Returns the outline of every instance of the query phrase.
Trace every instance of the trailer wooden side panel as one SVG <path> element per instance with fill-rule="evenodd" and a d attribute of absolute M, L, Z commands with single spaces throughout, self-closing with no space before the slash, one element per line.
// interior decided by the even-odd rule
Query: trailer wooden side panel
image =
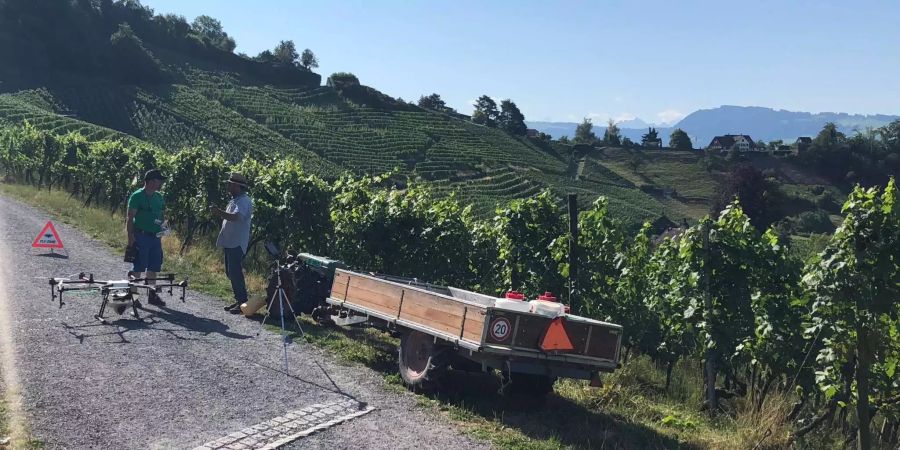
<path fill-rule="evenodd" d="M 486 309 L 476 308 L 473 312 L 473 308 L 469 308 L 468 312 L 467 312 L 463 330 L 463 338 L 476 343 L 482 342 L 482 338 L 484 331 L 484 325 L 486 314 Z"/>
<path fill-rule="evenodd" d="M 403 290 L 401 287 L 388 283 L 365 277 L 357 276 L 351 276 L 349 280 L 349 286 L 346 297 L 344 300 L 349 303 L 353 303 L 375 311 L 387 314 L 396 317 L 400 311 L 400 301 Z"/>
<path fill-rule="evenodd" d="M 332 287 L 332 297 L 343 302 L 385 315 L 395 320 L 402 320 L 421 325 L 459 339 L 464 339 L 477 344 L 481 342 L 484 326 L 486 307 L 425 290 L 373 277 L 337 270 Z"/>
<path fill-rule="evenodd" d="M 332 290 L 331 297 L 342 300 L 346 300 L 349 278 L 350 280 L 350 275 L 348 273 L 337 270 L 335 274 L 334 280 L 332 286 Z"/>

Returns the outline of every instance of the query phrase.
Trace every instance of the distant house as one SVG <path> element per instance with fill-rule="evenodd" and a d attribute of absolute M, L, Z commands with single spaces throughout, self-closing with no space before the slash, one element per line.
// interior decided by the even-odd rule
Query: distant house
<path fill-rule="evenodd" d="M 535 138 L 539 137 L 540 133 L 538 130 L 530 128 L 528 128 L 527 130 L 526 128 L 526 133 L 527 137 L 531 138 Z"/>
<path fill-rule="evenodd" d="M 810 146 L 812 142 L 812 137 L 798 137 L 797 141 L 794 143 L 794 147 L 795 147 L 798 154 L 807 151 Z"/>
<path fill-rule="evenodd" d="M 741 135 L 724 135 L 714 137 L 707 148 L 711 150 L 716 150 L 722 152 L 727 152 L 733 149 L 735 149 L 740 152 L 759 151 L 765 151 L 766 149 L 764 145 L 760 145 L 756 143 L 747 135 Z"/>

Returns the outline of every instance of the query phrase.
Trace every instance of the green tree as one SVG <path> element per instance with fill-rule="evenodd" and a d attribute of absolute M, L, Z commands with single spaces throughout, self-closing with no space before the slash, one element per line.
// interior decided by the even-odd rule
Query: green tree
<path fill-rule="evenodd" d="M 621 141 L 620 130 L 613 119 L 609 119 L 608 122 L 607 127 L 604 133 L 603 141 L 604 145 L 615 147 L 621 146 Z"/>
<path fill-rule="evenodd" d="M 593 144 L 596 142 L 597 138 L 593 130 L 593 125 L 591 119 L 587 118 L 584 118 L 582 123 L 577 126 L 575 132 L 574 142 L 580 144 Z"/>
<path fill-rule="evenodd" d="M 421 96 L 418 102 L 418 106 L 420 107 L 437 111 L 446 111 L 449 109 L 438 93 L 433 93 L 427 96 Z"/>
<path fill-rule="evenodd" d="M 496 128 L 500 113 L 498 110 L 496 102 L 490 97 L 486 95 L 483 95 L 477 99 L 474 105 L 474 111 L 472 115 L 472 122 L 490 127 Z"/>
<path fill-rule="evenodd" d="M 783 216 L 782 211 L 786 202 L 776 181 L 767 179 L 760 170 L 750 163 L 742 163 L 733 165 L 728 175 L 716 191 L 711 210 L 712 214 L 717 214 L 724 209 L 736 199 L 740 201 L 743 212 L 749 216 L 752 223 L 759 229 L 767 229 L 770 225 Z"/>
<path fill-rule="evenodd" d="M 283 64 L 292 66 L 296 65 L 299 57 L 295 44 L 291 39 L 286 41 L 280 41 L 279 43 L 272 52 L 277 62 Z"/>
<path fill-rule="evenodd" d="M 693 148 L 692 143 L 689 136 L 681 128 L 677 128 L 671 133 L 669 143 L 669 147 L 678 150 L 692 150 Z"/>
<path fill-rule="evenodd" d="M 645 148 L 652 146 L 658 146 L 659 144 L 658 131 L 653 127 L 648 128 L 648 132 L 642 135 L 641 146 Z"/>
<path fill-rule="evenodd" d="M 308 69 L 315 68 L 319 67 L 319 62 L 316 56 L 311 50 L 307 48 L 302 53 L 300 59 L 300 65 Z"/>
<path fill-rule="evenodd" d="M 527 128 L 524 121 L 524 116 L 520 111 L 514 102 L 508 99 L 501 101 L 499 117 L 497 121 L 500 128 L 511 134 L 521 136 L 526 134 Z"/>
<path fill-rule="evenodd" d="M 220 21 L 212 17 L 205 15 L 200 15 L 191 24 L 191 31 L 208 44 L 225 51 L 229 52 L 233 52 L 236 47 L 236 42 L 224 30 Z"/>
<path fill-rule="evenodd" d="M 253 58 L 256 61 L 267 64 L 274 64 L 278 62 L 275 56 L 271 50 L 264 50 L 257 55 L 257 56 Z"/>
<path fill-rule="evenodd" d="M 149 50 L 144 46 L 143 42 L 133 31 L 130 25 L 123 23 L 118 26 L 118 30 L 109 37 L 114 57 L 113 65 L 114 73 L 125 81 L 132 83 L 157 82 L 166 80 L 166 73 L 161 64 Z"/>
<path fill-rule="evenodd" d="M 337 72 L 330 75 L 326 82 L 326 85 L 335 89 L 340 90 L 347 87 L 360 86 L 360 81 L 354 74 L 347 72 Z"/>

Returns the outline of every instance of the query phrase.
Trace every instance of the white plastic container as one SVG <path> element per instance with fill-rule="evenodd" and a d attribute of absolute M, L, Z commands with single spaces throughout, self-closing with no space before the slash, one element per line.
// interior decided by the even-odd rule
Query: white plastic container
<path fill-rule="evenodd" d="M 505 298 L 497 298 L 494 303 L 495 307 L 507 310 L 521 312 L 530 312 L 531 306 L 529 302 L 525 300 L 525 296 L 521 293 L 516 291 L 510 291 L 505 294 Z"/>
<path fill-rule="evenodd" d="M 522 300 L 507 299 L 503 298 L 498 298 L 495 302 L 495 307 L 501 309 L 520 312 L 530 312 L 531 308 L 530 302 Z"/>
<path fill-rule="evenodd" d="M 537 300 L 532 300 L 529 302 L 530 306 L 531 312 L 537 314 L 548 317 L 554 318 L 565 314 L 564 305 L 553 301 Z"/>

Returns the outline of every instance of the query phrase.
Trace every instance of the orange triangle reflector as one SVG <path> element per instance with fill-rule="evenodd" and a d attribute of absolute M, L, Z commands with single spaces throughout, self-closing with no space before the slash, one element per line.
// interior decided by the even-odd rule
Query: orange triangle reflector
<path fill-rule="evenodd" d="M 563 317 L 558 317 L 552 320 L 546 331 L 540 346 L 543 351 L 569 351 L 574 349 L 565 329 Z"/>

